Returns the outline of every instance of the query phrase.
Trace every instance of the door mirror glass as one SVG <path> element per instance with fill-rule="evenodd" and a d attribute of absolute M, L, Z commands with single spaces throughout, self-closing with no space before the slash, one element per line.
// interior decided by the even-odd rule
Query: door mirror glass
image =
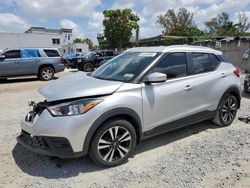
<path fill-rule="evenodd" d="M 5 60 L 5 56 L 4 55 L 0 55 L 0 61 L 1 61 Z"/>
<path fill-rule="evenodd" d="M 148 83 L 156 83 L 165 82 L 167 79 L 167 75 L 162 73 L 156 72 L 150 74 L 146 77 L 145 82 Z"/>

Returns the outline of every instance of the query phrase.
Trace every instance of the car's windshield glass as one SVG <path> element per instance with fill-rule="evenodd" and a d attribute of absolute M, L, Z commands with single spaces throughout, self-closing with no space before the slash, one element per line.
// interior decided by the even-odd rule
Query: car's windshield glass
<path fill-rule="evenodd" d="M 85 54 L 84 55 L 85 58 L 90 58 L 94 57 L 96 53 L 94 52 L 89 52 Z"/>
<path fill-rule="evenodd" d="M 126 52 L 110 60 L 106 63 L 94 71 L 91 75 L 92 76 L 101 79 L 112 80 L 119 81 L 128 82 L 132 80 L 136 77 L 149 65 L 161 54 L 159 53 L 152 53 L 132 52 Z"/>

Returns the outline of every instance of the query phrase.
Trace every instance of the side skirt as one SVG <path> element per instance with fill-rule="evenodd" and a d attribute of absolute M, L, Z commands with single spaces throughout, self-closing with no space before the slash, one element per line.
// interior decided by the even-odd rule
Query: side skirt
<path fill-rule="evenodd" d="M 167 123 L 154 128 L 143 133 L 143 135 L 142 139 L 146 139 L 154 136 L 168 132 L 181 128 L 197 123 L 202 121 L 207 120 L 214 118 L 216 114 L 216 110 L 214 111 L 206 111 L 200 112 L 196 114 L 183 118 L 176 120 L 172 122 Z"/>

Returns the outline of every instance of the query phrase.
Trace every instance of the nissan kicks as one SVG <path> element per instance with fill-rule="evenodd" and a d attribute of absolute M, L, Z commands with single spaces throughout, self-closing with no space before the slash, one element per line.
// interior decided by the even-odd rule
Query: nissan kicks
<path fill-rule="evenodd" d="M 184 45 L 180 46 L 169 46 L 132 48 L 117 56 L 100 67 L 90 74 L 79 72 L 52 82 L 38 91 L 45 98 L 43 102 L 30 102 L 31 110 L 21 125 L 21 133 L 17 138 L 18 143 L 24 147 L 36 153 L 48 156 L 56 156 L 62 158 L 80 157 L 89 154 L 93 161 L 99 165 L 109 167 L 124 163 L 134 152 L 136 146 L 144 139 L 192 124 L 210 119 L 219 126 L 227 126 L 232 123 L 240 106 L 241 95 L 240 88 L 240 70 L 231 64 L 226 62 L 222 52 L 203 47 Z"/>

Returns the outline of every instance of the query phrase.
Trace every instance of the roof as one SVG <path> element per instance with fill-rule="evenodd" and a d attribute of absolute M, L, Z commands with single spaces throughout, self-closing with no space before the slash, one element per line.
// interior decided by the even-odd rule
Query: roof
<path fill-rule="evenodd" d="M 171 46 L 164 46 L 146 47 L 140 47 L 132 48 L 125 51 L 128 52 L 195 52 L 212 53 L 218 55 L 222 55 L 222 52 L 217 50 L 212 49 L 207 47 L 200 46 L 184 45 L 173 45 Z"/>

